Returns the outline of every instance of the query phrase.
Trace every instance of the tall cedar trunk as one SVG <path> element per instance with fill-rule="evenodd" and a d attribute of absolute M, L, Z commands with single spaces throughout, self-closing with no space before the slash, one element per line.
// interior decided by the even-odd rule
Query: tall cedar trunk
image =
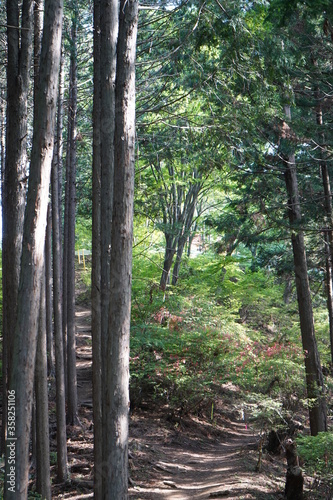
<path fill-rule="evenodd" d="M 47 367 L 46 317 L 46 277 L 44 276 L 41 283 L 41 295 L 37 347 L 37 351 L 35 373 L 36 420 L 36 491 L 42 496 L 43 500 L 51 500 L 50 456 L 49 435 L 48 393 Z"/>
<path fill-rule="evenodd" d="M 3 193 L 3 182 L 4 178 L 5 160 L 5 107 L 4 90 L 0 91 L 0 151 L 1 185 L 1 189 Z"/>
<path fill-rule="evenodd" d="M 333 233 L 332 229 L 333 217 L 332 203 L 330 181 L 329 173 L 327 163 L 323 158 L 320 163 L 323 186 L 324 194 L 324 207 L 327 226 L 324 236 L 325 243 L 326 263 L 326 280 L 327 302 L 329 318 L 330 343 L 331 355 L 331 361 L 333 364 Z M 323 114 L 320 97 L 318 89 L 316 89 L 317 108 L 316 109 L 316 122 L 321 128 L 323 125 Z M 325 138 L 323 133 L 320 133 L 320 139 L 322 144 L 325 144 Z M 324 151 L 324 146 L 322 146 L 322 151 Z"/>
<path fill-rule="evenodd" d="M 101 371 L 102 363 L 101 340 L 101 248 L 100 244 L 101 228 L 101 131 L 100 127 L 101 105 L 101 70 L 100 47 L 100 0 L 94 0 L 94 88 L 93 111 L 93 150 L 92 183 L 92 275 L 91 279 L 92 283 L 91 291 L 92 311 L 92 319 L 91 323 L 92 333 L 92 365 L 94 439 L 94 497 L 97 499 L 103 499 L 103 487 L 102 474 L 103 466 L 102 407 L 102 384 Z"/>
<path fill-rule="evenodd" d="M 115 94 L 118 32 L 119 26 L 119 0 L 101 0 L 101 16 L 100 20 L 101 36 L 100 43 L 101 69 L 101 126 L 100 130 L 101 148 L 101 252 L 101 336 L 102 362 L 102 381 L 106 379 L 106 355 L 108 331 L 108 322 L 110 298 L 110 269 L 111 247 L 111 234 L 113 191 L 114 161 L 115 108 Z M 107 453 L 106 442 L 103 438 L 102 443 L 104 447 L 103 454 L 103 463 L 107 463 Z M 102 427 L 105 428 L 107 424 L 106 412 L 102 409 Z M 104 394 L 102 401 L 106 400 Z"/>
<path fill-rule="evenodd" d="M 6 452 L 3 448 L 6 436 L 7 400 L 8 376 L 10 369 L 16 320 L 18 290 L 20 270 L 23 226 L 26 191 L 27 163 L 27 107 L 30 76 L 32 49 L 32 32 L 33 4 L 32 0 L 24 0 L 22 4 L 22 11 L 21 30 L 16 28 L 20 23 L 20 3 L 16 0 L 7 0 L 7 102 L 6 154 L 2 196 L 3 231 L 2 235 L 3 303 L 3 339 L 2 362 L 3 387 L 2 430 L 2 453 Z"/>
<path fill-rule="evenodd" d="M 321 169 L 324 191 L 324 203 L 328 226 L 324 234 L 326 259 L 326 278 L 327 300 L 327 304 L 329 316 L 330 346 L 331 354 L 331 361 L 333 365 L 333 233 L 332 229 L 333 217 L 330 181 L 327 164 L 322 161 Z"/>
<path fill-rule="evenodd" d="M 66 168 L 65 189 L 64 208 L 63 231 L 62 264 L 62 276 L 61 280 L 62 284 L 62 322 L 63 344 L 63 355 L 65 375 L 65 390 L 66 398 L 67 400 L 68 382 L 67 355 L 67 301 L 68 295 L 67 291 L 68 283 L 68 239 L 69 217 L 68 211 L 69 207 L 69 172 L 68 163 L 69 155 L 68 151 L 69 147 L 69 140 L 67 140 L 66 157 Z M 69 123 L 68 125 L 67 137 L 69 137 Z"/>
<path fill-rule="evenodd" d="M 47 353 L 48 374 L 54 374 L 54 353 L 53 332 L 52 317 L 53 319 L 52 296 L 52 220 L 51 203 L 49 203 L 48 207 L 46 235 L 45 254 L 45 274 L 46 284 L 45 289 L 46 311 L 46 331 Z"/>
<path fill-rule="evenodd" d="M 68 135 L 67 164 L 68 174 L 67 179 L 68 185 L 67 190 L 68 196 L 67 261 L 67 370 L 67 423 L 74 425 L 77 421 L 77 390 L 76 357 L 75 320 L 75 216 L 76 194 L 76 142 L 77 102 L 77 12 L 76 4 L 74 1 L 73 6 L 74 11 L 72 20 L 71 43 L 69 104 L 68 111 Z"/>
<path fill-rule="evenodd" d="M 5 497 L 19 500 L 27 498 L 29 462 L 29 442 L 34 375 L 38 326 L 38 315 L 40 295 L 40 286 L 43 268 L 46 220 L 54 133 L 55 109 L 59 68 L 63 9 L 61 0 L 46 0 L 45 5 L 44 25 L 38 91 L 35 104 L 37 111 L 35 116 L 27 201 L 24 222 L 21 269 L 17 306 L 17 318 L 13 346 L 13 355 L 9 381 L 10 394 L 15 394 L 16 408 L 16 425 L 14 434 L 17 440 L 8 442 L 15 450 L 16 460 L 14 485 L 9 482 L 9 449 L 6 445 Z"/>
<path fill-rule="evenodd" d="M 52 193 L 52 235 L 53 263 L 53 299 L 54 321 L 55 359 L 56 389 L 56 409 L 57 431 L 57 477 L 60 482 L 64 482 L 67 478 L 67 450 L 66 427 L 65 392 L 65 370 L 64 361 L 62 309 L 61 270 L 61 240 L 59 200 L 59 156 L 60 138 L 59 121 L 62 126 L 62 110 L 59 111 L 59 101 L 58 104 L 57 140 L 55 146 L 55 153 L 53 157 L 51 189 Z M 61 80 L 60 78 L 59 95 L 62 93 L 61 88 Z"/>
<path fill-rule="evenodd" d="M 311 296 L 308 275 L 304 238 L 303 232 L 298 228 L 292 230 L 292 241 L 296 286 L 299 310 L 300 323 L 305 363 L 307 394 L 309 401 L 309 408 L 310 426 L 311 434 L 315 436 L 318 432 L 327 431 L 326 412 L 326 406 L 322 373 L 315 335 Z M 302 219 L 298 187 L 295 157 L 292 153 L 285 159 L 285 179 L 288 196 L 288 215 L 291 226 L 299 225 Z M 290 120 L 290 108 L 286 105 L 286 115 Z"/>
<path fill-rule="evenodd" d="M 116 89 L 115 163 L 114 176 L 114 201 L 113 206 L 111 262 L 109 334 L 107 349 L 108 358 L 107 369 L 107 426 L 104 434 L 108 445 L 108 473 L 104 494 L 107 499 L 122 500 L 127 498 L 128 484 L 128 424 L 129 402 L 129 351 L 131 296 L 133 217 L 135 147 L 135 61 L 138 14 L 138 0 L 122 0 L 120 5 Z"/>

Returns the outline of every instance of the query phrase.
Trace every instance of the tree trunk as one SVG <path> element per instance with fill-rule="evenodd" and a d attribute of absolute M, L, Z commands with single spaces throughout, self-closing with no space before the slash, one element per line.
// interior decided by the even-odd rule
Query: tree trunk
<path fill-rule="evenodd" d="M 41 293 L 37 350 L 35 374 L 36 419 L 36 491 L 40 494 L 43 499 L 51 500 L 50 456 L 49 435 L 48 393 L 46 338 L 46 296 L 45 275 L 41 283 Z"/>
<path fill-rule="evenodd" d="M 132 255 L 135 146 L 135 60 L 138 13 L 138 0 L 122 0 L 120 5 L 116 89 L 115 163 L 114 178 L 114 196 L 112 226 L 111 270 L 109 333 L 107 349 L 108 358 L 107 369 L 107 397 L 106 401 L 107 421 L 105 436 L 108 446 L 108 473 L 105 490 L 105 498 L 117 500 L 127 499 L 128 483 L 128 424 L 129 402 L 129 347 L 131 300 Z"/>
<path fill-rule="evenodd" d="M 77 103 L 77 23 L 78 16 L 76 3 L 74 1 L 73 6 L 73 11 L 71 38 L 71 54 L 69 92 L 68 121 L 68 132 L 67 167 L 68 171 L 67 180 L 68 184 L 67 188 L 68 198 L 67 257 L 67 348 L 67 424 L 74 425 L 78 421 L 77 411 L 77 387 L 76 364 L 75 312 L 75 216 L 76 194 L 76 145 Z"/>
<path fill-rule="evenodd" d="M 66 414 L 65 403 L 65 371 L 64 358 L 62 309 L 61 256 L 61 233 L 60 210 L 59 206 L 60 200 L 59 190 L 60 162 L 62 146 L 61 136 L 62 134 L 62 90 L 61 69 L 60 76 L 58 96 L 57 129 L 54 156 L 53 154 L 51 187 L 52 197 L 52 226 L 53 274 L 53 299 L 54 321 L 55 359 L 56 389 L 56 409 L 57 431 L 57 478 L 60 483 L 66 481 L 68 475 L 67 466 Z"/>
<path fill-rule="evenodd" d="M 45 289 L 46 311 L 46 331 L 47 353 L 48 374 L 54 374 L 54 355 L 53 332 L 52 317 L 53 319 L 52 296 L 52 220 L 51 203 L 49 203 L 48 207 L 45 250 L 45 274 L 46 284 Z"/>
<path fill-rule="evenodd" d="M 101 11 L 100 26 L 101 30 L 100 47 L 101 63 L 100 67 L 101 95 L 100 123 L 101 157 L 101 240 L 101 338 L 102 365 L 102 381 L 106 379 L 107 362 L 106 355 L 109 323 L 110 291 L 110 269 L 111 247 L 111 233 L 113 194 L 115 122 L 115 93 L 117 50 L 117 42 L 119 26 L 119 0 L 101 0 Z M 103 409 L 102 414 L 102 427 L 105 428 L 107 424 L 107 414 Z M 107 449 L 104 445 L 103 458 L 103 463 L 107 463 Z M 106 444 L 104 438 L 101 443 Z M 104 395 L 102 401 L 106 400 Z"/>
<path fill-rule="evenodd" d="M 324 387 L 321 366 L 315 336 L 314 323 L 310 288 L 309 283 L 304 238 L 303 232 L 298 228 L 295 229 L 295 225 L 299 225 L 302 220 L 298 187 L 295 156 L 291 153 L 285 161 L 285 179 L 288 196 L 288 213 L 289 219 L 292 229 L 292 235 L 291 237 L 293 250 L 296 286 L 299 310 L 300 323 L 305 362 L 307 394 L 309 401 L 310 431 L 312 435 L 316 435 L 322 431 L 327 431 L 326 412 L 326 404 L 324 394 Z M 286 116 L 290 119 L 290 108 L 286 107 Z"/>
<path fill-rule="evenodd" d="M 333 232 L 332 228 L 333 218 L 332 199 L 330 181 L 328 166 L 324 158 L 325 145 L 325 137 L 323 132 L 319 132 L 320 140 L 322 146 L 320 154 L 322 158 L 320 162 L 320 166 L 324 193 L 324 203 L 325 217 L 327 225 L 324 236 L 326 260 L 326 281 L 327 303 L 329 319 L 330 342 L 331 356 L 331 361 L 333 365 Z M 316 112 L 316 122 L 319 127 L 323 127 L 323 114 L 321 97 L 318 86 L 315 91 L 315 96 L 317 101 Z M 314 61 L 315 66 L 318 66 L 317 61 Z"/>
<path fill-rule="evenodd" d="M 100 0 L 94 0 L 94 89 L 93 112 L 93 155 L 92 178 L 92 275 L 91 279 L 92 283 L 91 290 L 92 312 L 92 319 L 91 323 L 92 333 L 92 363 L 93 401 L 94 441 L 94 497 L 97 499 L 103 499 L 103 458 L 102 415 L 102 362 L 101 339 L 101 246 L 100 242 L 101 234 L 101 124 L 100 120 L 101 114 L 101 68 L 100 45 Z"/>
<path fill-rule="evenodd" d="M 333 216 L 331 198 L 330 182 L 327 165 L 322 163 L 321 167 L 324 190 L 325 202 L 325 211 L 326 213 L 328 226 L 324 235 L 326 259 L 326 283 L 327 303 L 329 319 L 331 361 L 333 365 L 333 233 L 332 229 Z"/>
<path fill-rule="evenodd" d="M 287 463 L 287 469 L 285 491 L 285 498 L 288 500 L 303 500 L 303 490 L 304 480 L 302 470 L 299 466 L 298 458 L 295 443 L 289 438 L 285 444 Z"/>
<path fill-rule="evenodd" d="M 173 268 L 172 283 L 173 286 L 176 286 L 178 280 L 180 267 L 183 253 L 185 246 L 186 241 L 187 239 L 187 235 L 181 238 L 178 243 L 175 263 Z"/>
<path fill-rule="evenodd" d="M 2 371 L 3 379 L 2 437 L 1 442 L 3 447 L 6 438 L 6 431 L 8 375 L 10 369 L 17 310 L 17 300 L 20 270 L 27 173 L 27 106 L 30 76 L 32 49 L 32 34 L 33 4 L 32 0 L 24 0 L 22 4 L 22 11 L 21 30 L 16 28 L 20 25 L 20 9 L 18 0 L 7 0 L 7 108 L 6 151 L 5 168 L 3 180 L 2 202 L 3 228 L 2 236 L 3 330 Z M 5 452 L 4 447 L 1 453 Z"/>
<path fill-rule="evenodd" d="M 177 242 L 172 235 L 165 234 L 166 243 L 164 259 L 163 266 L 162 274 L 160 282 L 160 289 L 164 292 L 169 281 L 170 272 L 172 265 L 173 259 L 176 252 L 176 248 Z"/>
<path fill-rule="evenodd" d="M 53 151 L 55 112 L 60 56 L 62 17 L 62 1 L 46 0 L 45 7 L 44 26 L 38 91 L 35 104 L 38 110 L 34 124 L 33 142 L 29 176 L 29 184 L 24 224 L 20 281 L 17 304 L 17 318 L 13 346 L 13 355 L 9 381 L 9 394 L 15 395 L 16 409 L 15 431 L 11 430 L 17 440 L 8 440 L 6 448 L 5 499 L 27 500 L 29 462 L 28 458 L 32 400 L 38 326 L 38 315 L 40 296 L 40 286 L 43 269 L 45 234 L 51 164 Z M 9 469 L 10 450 L 8 444 L 16 455 L 15 478 L 10 482 Z"/>

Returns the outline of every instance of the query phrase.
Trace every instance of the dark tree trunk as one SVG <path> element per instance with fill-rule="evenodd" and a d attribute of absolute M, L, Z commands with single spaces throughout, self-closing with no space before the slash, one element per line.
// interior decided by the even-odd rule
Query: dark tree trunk
<path fill-rule="evenodd" d="M 187 234 L 186 236 L 184 236 L 179 240 L 177 249 L 176 258 L 173 269 L 172 282 L 172 286 L 176 286 L 179 277 L 179 273 L 183 254 L 187 238 Z"/>
<path fill-rule="evenodd" d="M 293 154 L 290 154 L 285 161 L 285 179 L 288 196 L 288 213 L 289 219 L 292 229 L 292 236 L 291 236 L 293 251 L 296 286 L 303 348 L 305 356 L 305 362 L 307 394 L 309 401 L 309 410 L 311 434 L 316 435 L 322 431 L 327 431 L 326 412 L 326 405 L 324 393 L 324 388 L 322 372 L 315 336 L 314 323 L 310 287 L 309 282 L 305 246 L 303 233 L 299 227 L 302 219 L 298 187 L 295 158 Z M 287 117 L 290 119 L 290 109 L 286 108 Z"/>
<path fill-rule="evenodd" d="M 115 94 L 117 51 L 117 42 L 119 26 L 119 0 L 101 0 L 101 11 L 100 26 L 101 30 L 100 47 L 101 63 L 100 67 L 101 97 L 100 133 L 101 147 L 101 229 L 100 241 L 101 261 L 101 325 L 102 381 L 106 379 L 107 362 L 106 355 L 109 323 L 110 293 L 110 269 L 111 247 L 111 235 L 113 192 L 114 161 L 115 119 Z M 107 455 L 106 440 L 102 439 L 102 443 L 104 447 L 103 456 L 103 463 L 107 463 Z M 107 414 L 103 409 L 102 416 L 102 426 L 105 430 L 107 424 Z M 101 401 L 105 401 L 105 395 Z"/>
<path fill-rule="evenodd" d="M 106 403 L 107 425 L 106 434 L 108 449 L 108 473 L 105 490 L 105 498 L 126 499 L 128 488 L 128 424 L 129 402 L 129 347 L 131 300 L 132 255 L 135 145 L 135 61 L 138 14 L 138 2 L 134 0 L 122 0 L 120 5 L 116 87 L 115 163 L 114 176 L 114 196 L 112 226 L 109 334 L 107 349 L 108 360 L 107 367 L 107 394 Z"/>
<path fill-rule="evenodd" d="M 10 369 L 13 346 L 12 348 L 16 321 L 18 288 L 19 282 L 24 214 L 26 191 L 27 169 L 27 107 L 30 76 L 32 49 L 32 32 L 33 4 L 32 0 L 23 0 L 21 13 L 18 0 L 7 0 L 7 106 L 6 151 L 5 167 L 3 179 L 2 204 L 3 227 L 2 238 L 2 250 L 3 314 L 3 341 L 2 360 L 3 398 L 2 419 L 2 453 L 6 452 L 4 448 L 6 433 L 8 374 Z M 20 24 L 20 16 L 22 17 L 21 24 L 22 29 L 16 29 Z"/>
<path fill-rule="evenodd" d="M 51 500 L 50 456 L 49 435 L 48 393 L 46 339 L 46 296 L 45 277 L 42 278 L 38 336 L 37 345 L 37 352 L 35 372 L 35 386 L 36 408 L 36 491 L 40 494 L 43 499 Z"/>
<path fill-rule="evenodd" d="M 68 142 L 66 167 L 68 171 L 67 180 L 68 184 L 67 189 L 68 198 L 67 257 L 67 318 L 67 424 L 74 425 L 78 421 L 77 411 L 77 386 L 76 363 L 75 313 L 75 217 L 76 195 L 76 146 L 77 104 L 77 28 L 78 16 L 76 3 L 74 1 L 73 11 L 71 38 L 71 52 L 69 92 L 68 123 Z"/>
<path fill-rule="evenodd" d="M 52 221 L 51 204 L 49 202 L 47 218 L 46 240 L 45 249 L 45 274 L 46 284 L 45 289 L 46 311 L 46 331 L 47 353 L 48 374 L 54 374 L 54 355 L 53 332 L 52 317 L 53 319 L 52 296 Z"/>
<path fill-rule="evenodd" d="M 47 212 L 51 163 L 53 151 L 55 114 L 60 56 L 62 17 L 62 1 L 46 0 L 39 81 L 35 105 L 37 109 L 34 125 L 33 142 L 29 175 L 29 184 L 24 224 L 20 281 L 17 304 L 17 318 L 13 346 L 13 358 L 9 380 L 10 394 L 15 394 L 16 402 L 15 453 L 16 457 L 15 472 L 16 476 L 15 491 L 10 490 L 8 463 L 8 454 L 6 459 L 5 499 L 26 500 L 27 496 L 29 463 L 29 445 L 37 337 L 38 327 L 38 316 L 40 297 L 40 286 L 43 270 L 46 220 Z"/>
<path fill-rule="evenodd" d="M 288 500 L 303 500 L 303 488 L 304 480 L 302 470 L 299 466 L 295 443 L 289 438 L 285 444 L 287 463 L 287 469 L 285 491 L 285 498 Z"/>
<path fill-rule="evenodd" d="M 164 259 L 163 266 L 162 274 L 160 282 L 160 289 L 164 292 L 169 281 L 170 271 L 172 266 L 173 260 L 176 250 L 177 240 L 171 235 L 165 234 L 165 238 L 166 242 Z"/>
<path fill-rule="evenodd" d="M 103 499 L 103 456 L 102 415 L 102 362 L 101 339 L 101 245 L 100 241 L 101 235 L 101 123 L 101 68 L 100 45 L 100 0 L 94 0 L 94 90 L 93 113 L 93 156 L 92 189 L 92 283 L 91 291 L 92 309 L 92 339 L 93 405 L 94 435 L 94 495 L 96 499 Z"/>
<path fill-rule="evenodd" d="M 326 260 L 326 281 L 327 303 L 329 319 L 330 342 L 331 356 L 331 361 L 333 365 L 333 232 L 332 228 L 333 222 L 332 197 L 331 193 L 330 178 L 327 163 L 324 158 L 325 150 L 325 137 L 323 132 L 321 131 L 319 135 L 319 140 L 322 145 L 320 154 L 321 156 L 320 166 L 324 192 L 324 208 L 327 227 L 324 236 Z M 323 113 L 321 96 L 317 87 L 315 94 L 317 102 L 316 111 L 316 122 L 319 127 L 323 127 Z M 317 61 L 314 61 L 315 66 L 317 66 Z"/>
<path fill-rule="evenodd" d="M 67 468 L 67 449 L 66 426 L 65 391 L 65 371 L 64 358 L 62 309 L 61 250 L 61 226 L 60 217 L 61 211 L 59 207 L 60 202 L 59 187 L 59 181 L 61 164 L 62 140 L 61 142 L 62 130 L 62 99 L 63 91 L 62 87 L 61 68 L 58 95 L 57 129 L 54 154 L 52 165 L 51 187 L 52 197 L 52 224 L 53 276 L 53 299 L 54 321 L 55 359 L 56 389 L 56 409 L 57 431 L 57 479 L 61 482 L 66 481 L 68 475 Z"/>

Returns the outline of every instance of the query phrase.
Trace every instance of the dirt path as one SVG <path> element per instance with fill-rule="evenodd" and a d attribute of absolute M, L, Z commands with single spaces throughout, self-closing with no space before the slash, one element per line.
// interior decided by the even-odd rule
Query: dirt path
<path fill-rule="evenodd" d="M 212 422 L 207 418 L 187 417 L 179 421 L 169 421 L 166 417 L 167 409 L 154 408 L 136 409 L 131 416 L 129 449 L 130 481 L 129 497 L 133 500 L 153 500 L 166 499 L 175 500 L 220 498 L 235 499 L 275 499 L 282 498 L 285 474 L 284 459 L 264 455 L 260 472 L 255 471 L 258 460 L 258 436 L 251 427 L 247 429 L 232 405 L 232 397 L 226 393 L 226 397 L 221 396 L 214 409 L 214 418 Z M 92 498 L 92 480 L 93 476 L 92 457 L 92 392 L 90 311 L 83 307 L 77 307 L 77 354 L 79 411 L 83 429 L 72 429 L 73 435 L 70 439 L 69 454 L 74 489 L 64 494 L 54 494 L 53 498 Z"/>
<path fill-rule="evenodd" d="M 164 419 L 156 417 L 154 419 L 138 415 L 133 418 L 131 429 L 131 455 L 132 471 L 131 476 L 135 481 L 130 490 L 130 499 L 148 499 L 152 500 L 167 499 L 177 500 L 219 498 L 268 499 L 279 498 L 284 486 L 284 468 L 282 462 L 266 455 L 262 461 L 261 472 L 255 472 L 258 461 L 258 437 L 250 430 L 246 430 L 243 423 L 232 420 L 225 420 L 223 430 L 220 422 L 214 426 L 188 417 L 181 429 L 177 430 L 167 426 Z M 141 427 L 144 421 L 147 428 Z"/>

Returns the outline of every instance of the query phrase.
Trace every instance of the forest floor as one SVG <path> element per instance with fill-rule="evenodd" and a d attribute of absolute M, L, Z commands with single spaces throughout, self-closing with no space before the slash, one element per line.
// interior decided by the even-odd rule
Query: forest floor
<path fill-rule="evenodd" d="M 283 455 L 274 456 L 264 452 L 261 459 L 260 471 L 256 472 L 259 457 L 260 441 L 259 431 L 247 426 L 241 419 L 240 402 L 237 388 L 230 384 L 220 388 L 220 396 L 213 409 L 209 409 L 200 417 L 188 415 L 181 418 L 169 415 L 168 408 L 155 407 L 152 402 L 147 402 L 131 413 L 130 424 L 129 457 L 130 477 L 129 498 L 135 500 L 152 500 L 167 499 L 174 500 L 219 498 L 238 499 L 273 499 L 283 498 L 286 464 Z M 84 499 L 93 498 L 93 446 L 91 342 L 90 311 L 88 307 L 79 306 L 76 313 L 77 325 L 77 366 L 79 411 L 80 425 L 68 429 L 68 456 L 70 471 L 70 481 L 66 485 L 53 482 L 52 499 Z M 56 450 L 55 433 L 51 434 L 51 449 Z M 52 475 L 56 476 L 56 465 L 52 464 Z"/>

